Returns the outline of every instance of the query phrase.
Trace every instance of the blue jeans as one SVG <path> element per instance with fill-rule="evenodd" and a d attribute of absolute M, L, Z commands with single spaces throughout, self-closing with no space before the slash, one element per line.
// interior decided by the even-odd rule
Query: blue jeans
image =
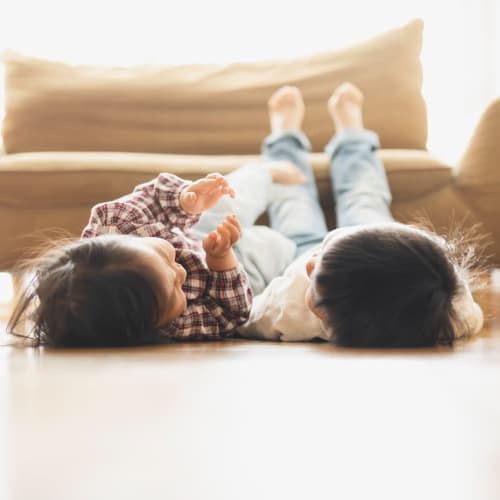
<path fill-rule="evenodd" d="M 330 173 L 334 198 L 336 202 L 337 227 L 341 227 L 394 221 L 390 211 L 390 206 L 392 199 L 384 167 L 375 152 L 379 147 L 378 135 L 372 131 L 366 130 L 344 129 L 333 137 L 325 149 L 330 159 Z"/>
<path fill-rule="evenodd" d="M 312 247 L 321 242 L 328 231 L 324 215 L 319 203 L 319 197 L 313 172 L 309 159 L 310 144 L 306 136 L 300 132 L 289 131 L 283 134 L 269 136 L 263 141 L 262 154 L 266 160 L 288 160 L 295 164 L 305 175 L 307 179 L 307 184 L 292 185 L 272 184 L 268 201 L 268 211 L 271 228 L 294 242 L 296 246 L 296 256 L 300 255 Z"/>
<path fill-rule="evenodd" d="M 330 159 L 330 174 L 336 207 L 337 227 L 393 221 L 389 206 L 392 199 L 384 167 L 374 152 L 379 148 L 379 140 L 377 134 L 368 130 L 344 129 L 332 138 L 325 150 Z M 272 185 L 268 202 L 268 211 L 272 228 L 296 243 L 298 256 L 322 241 L 327 232 L 326 222 L 320 204 L 316 185 L 308 154 L 311 147 L 307 138 L 302 132 L 288 132 L 277 136 L 272 135 L 265 139 L 262 153 L 265 158 L 271 160 L 290 160 L 305 174 L 308 180 L 307 184 L 290 186 L 277 184 Z"/>
<path fill-rule="evenodd" d="M 289 131 L 282 134 L 269 136 L 263 141 L 262 154 L 265 160 L 290 160 L 306 175 L 308 182 L 302 185 L 273 184 L 269 172 L 257 164 L 247 164 L 227 176 L 237 194 L 235 199 L 223 198 L 216 207 L 204 213 L 196 228 L 199 237 L 203 237 L 211 230 L 229 213 L 237 213 L 242 226 L 242 237 L 234 247 L 238 258 L 249 275 L 254 293 L 260 293 L 271 279 L 281 274 L 294 258 L 320 243 L 328 232 L 308 154 L 310 150 L 310 144 L 303 132 Z M 334 136 L 325 149 L 330 159 L 330 173 L 336 206 L 338 227 L 379 222 L 394 221 L 390 212 L 391 195 L 384 168 L 374 151 L 379 147 L 378 136 L 372 131 L 347 129 Z M 269 215 L 271 229 L 254 225 L 258 217 L 267 210 Z"/>

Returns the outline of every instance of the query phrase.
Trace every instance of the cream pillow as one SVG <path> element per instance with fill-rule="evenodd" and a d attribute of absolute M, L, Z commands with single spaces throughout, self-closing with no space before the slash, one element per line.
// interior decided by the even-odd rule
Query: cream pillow
<path fill-rule="evenodd" d="M 5 149 L 9 153 L 36 151 L 122 151 L 195 154 L 245 154 L 258 152 L 262 139 L 268 132 L 267 99 L 276 88 L 287 83 L 302 88 L 307 107 L 304 128 L 311 139 L 314 151 L 321 151 L 333 132 L 332 124 L 326 109 L 326 102 L 333 89 L 346 79 L 358 85 L 365 94 L 365 124 L 380 134 L 383 148 L 425 149 L 427 133 L 425 105 L 421 95 L 422 73 L 419 57 L 422 43 L 423 21 L 415 20 L 406 25 L 350 48 L 293 60 L 222 65 L 146 66 L 127 68 L 109 68 L 73 65 L 36 59 L 12 53 L 5 54 L 6 76 L 6 112 L 3 129 Z"/>

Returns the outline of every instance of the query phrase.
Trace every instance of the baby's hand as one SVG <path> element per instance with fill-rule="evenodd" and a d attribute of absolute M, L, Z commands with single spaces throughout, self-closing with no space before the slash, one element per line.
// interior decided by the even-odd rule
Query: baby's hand
<path fill-rule="evenodd" d="M 181 193 L 180 198 L 180 204 L 182 209 L 189 214 L 198 214 L 216 205 L 220 198 L 226 194 L 233 198 L 235 194 L 234 190 L 230 187 L 225 177 L 217 173 L 212 173 L 194 182 Z"/>
<path fill-rule="evenodd" d="M 218 258 L 224 257 L 238 240 L 240 236 L 241 227 L 235 215 L 230 215 L 220 224 L 217 227 L 214 231 L 210 232 L 203 242 L 204 249 L 207 255 Z"/>
<path fill-rule="evenodd" d="M 237 262 L 231 247 L 239 240 L 241 227 L 237 219 L 236 215 L 230 215 L 213 231 L 209 233 L 207 237 L 203 240 L 203 247 L 206 253 L 206 258 L 207 264 L 210 269 L 219 271 L 231 269 L 237 266 Z"/>

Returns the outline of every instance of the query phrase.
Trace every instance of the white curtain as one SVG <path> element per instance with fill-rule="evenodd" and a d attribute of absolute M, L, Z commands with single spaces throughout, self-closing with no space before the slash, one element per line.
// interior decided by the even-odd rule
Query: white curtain
<path fill-rule="evenodd" d="M 412 2 L 392 0 L 362 1 L 309 0 L 302 2 L 263 0 L 159 1 L 75 0 L 7 0 L 3 5 L 0 20 L 0 49 L 11 48 L 28 54 L 80 63 L 127 65 L 147 62 L 176 64 L 180 63 L 245 61 L 264 58 L 289 57 L 342 47 L 404 23 L 415 17 L 421 17 L 425 23 L 422 59 L 424 66 L 424 92 L 429 112 L 429 149 L 446 160 L 454 161 L 459 157 L 480 114 L 489 101 L 500 94 L 500 35 L 496 27 L 500 25 L 500 4 L 494 0 L 421 0 Z"/>

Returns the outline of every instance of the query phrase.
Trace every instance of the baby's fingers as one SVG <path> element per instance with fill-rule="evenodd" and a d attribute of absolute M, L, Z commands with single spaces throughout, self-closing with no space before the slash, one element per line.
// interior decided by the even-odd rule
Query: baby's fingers
<path fill-rule="evenodd" d="M 223 224 L 228 231 L 230 239 L 230 245 L 234 244 L 240 238 L 241 228 L 239 222 L 236 218 L 237 217 L 233 215 L 227 217 Z"/>
<path fill-rule="evenodd" d="M 217 242 L 217 243 L 221 248 L 228 247 L 231 245 L 231 234 L 228 226 L 225 222 L 220 224 L 219 224 L 216 229 L 217 234 L 219 238 Z"/>
<path fill-rule="evenodd" d="M 207 194 L 210 196 L 221 196 L 227 194 L 234 199 L 235 193 L 234 189 L 230 186 L 228 182 L 225 178 L 221 176 L 221 177 L 215 179 L 215 181 L 213 184 L 207 185 Z"/>
<path fill-rule="evenodd" d="M 222 190 L 222 194 L 226 194 L 230 196 L 231 198 L 235 198 L 235 191 L 231 186 L 227 185 L 228 186 L 224 186 Z"/>
<path fill-rule="evenodd" d="M 191 185 L 191 189 L 197 191 L 201 192 L 205 192 L 217 187 L 224 178 L 221 174 L 210 174 L 206 176 L 195 181 Z"/>
<path fill-rule="evenodd" d="M 208 179 L 224 179 L 224 176 L 222 174 L 218 173 L 210 173 L 205 176 Z"/>
<path fill-rule="evenodd" d="M 213 252 L 215 249 L 215 247 L 220 238 L 217 233 L 216 231 L 211 231 L 203 241 L 203 246 L 206 252 Z"/>
<path fill-rule="evenodd" d="M 238 219 L 236 214 L 232 214 L 228 216 L 227 215 L 226 220 L 229 222 L 234 226 L 238 229 L 237 230 L 241 233 L 241 225 Z"/>

